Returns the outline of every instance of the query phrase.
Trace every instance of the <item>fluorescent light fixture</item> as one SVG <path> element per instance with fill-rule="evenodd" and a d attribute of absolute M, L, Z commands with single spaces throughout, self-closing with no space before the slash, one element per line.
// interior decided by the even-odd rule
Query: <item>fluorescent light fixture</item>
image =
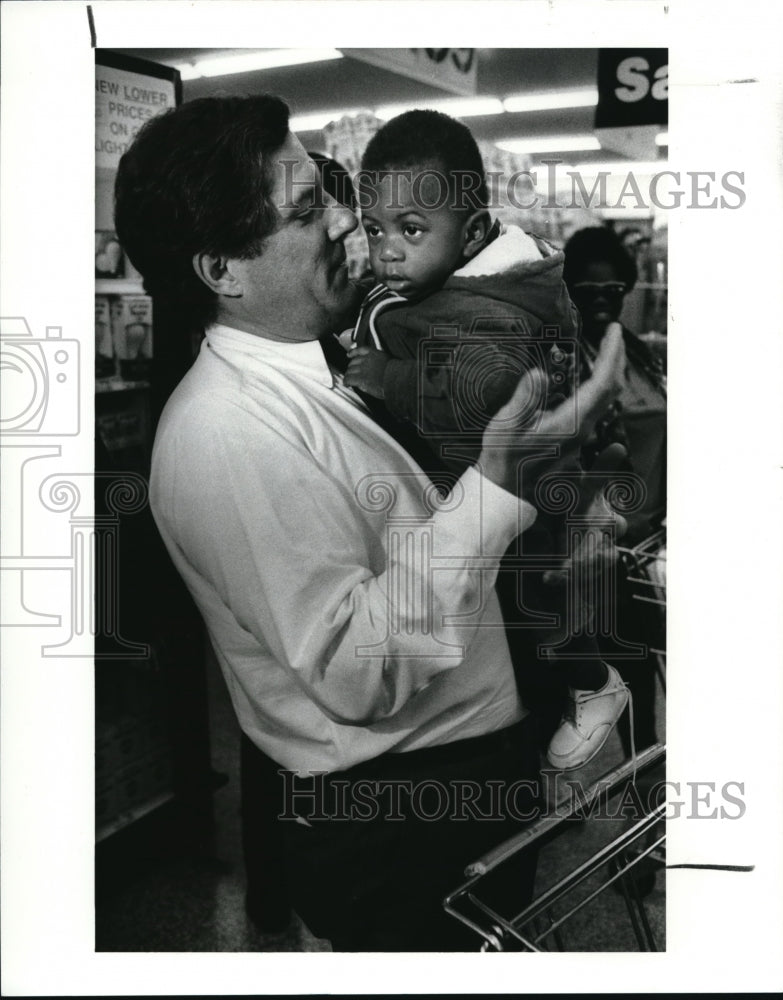
<path fill-rule="evenodd" d="M 179 64 L 174 67 L 180 71 L 183 81 L 203 77 L 213 77 L 337 59 L 344 58 L 337 49 L 323 48 L 302 49 L 282 48 L 261 51 L 253 50 L 221 56 L 209 56 L 191 63 Z"/>
<path fill-rule="evenodd" d="M 476 98 L 460 98 L 430 101 L 426 100 L 410 102 L 405 104 L 394 104 L 378 107 L 375 111 L 376 116 L 382 120 L 387 121 L 405 112 L 417 109 L 436 110 L 458 118 L 503 114 L 503 105 L 499 98 L 491 97 L 478 97 Z"/>
<path fill-rule="evenodd" d="M 499 148 L 514 153 L 520 153 L 535 154 L 574 151 L 596 151 L 601 149 L 598 139 L 589 135 L 549 136 L 502 140 L 495 143 Z"/>
<path fill-rule="evenodd" d="M 346 115 L 356 116 L 362 113 L 369 113 L 366 109 L 352 108 L 349 109 L 326 111 L 303 115 L 295 115 L 290 118 L 289 127 L 292 132 L 320 130 L 331 122 L 336 121 Z"/>
<path fill-rule="evenodd" d="M 598 99 L 598 93 L 597 88 L 583 88 L 578 90 L 521 94 L 507 97 L 502 101 L 505 111 L 511 113 L 541 111 L 596 106 Z"/>
<path fill-rule="evenodd" d="M 668 146 L 669 142 L 668 132 L 661 132 L 656 135 L 655 140 L 656 145 L 660 147 L 663 146 Z"/>
<path fill-rule="evenodd" d="M 587 176 L 595 176 L 600 172 L 622 174 L 633 173 L 639 175 L 653 174 L 668 169 L 668 160 L 647 161 L 621 160 L 623 161 L 579 163 L 574 166 L 574 171 Z"/>
<path fill-rule="evenodd" d="M 181 63 L 173 65 L 173 68 L 179 71 L 182 81 L 187 81 L 200 78 L 202 75 L 194 63 Z"/>

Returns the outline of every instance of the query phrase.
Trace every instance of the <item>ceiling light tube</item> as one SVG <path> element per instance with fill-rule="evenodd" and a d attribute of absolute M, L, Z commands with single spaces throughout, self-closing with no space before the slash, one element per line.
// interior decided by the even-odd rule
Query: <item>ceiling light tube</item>
<path fill-rule="evenodd" d="M 430 101 L 426 99 L 421 101 L 414 101 L 403 104 L 395 104 L 380 106 L 375 111 L 376 116 L 382 120 L 387 121 L 401 114 L 411 110 L 433 110 L 442 112 L 456 118 L 461 118 L 502 114 L 504 109 L 501 100 L 495 97 L 477 97 L 475 98 L 460 98 Z"/>
<path fill-rule="evenodd" d="M 598 99 L 598 93 L 597 88 L 585 88 L 577 90 L 522 94 L 509 96 L 503 100 L 503 106 L 506 112 L 513 113 L 552 110 L 596 106 Z"/>
<path fill-rule="evenodd" d="M 344 57 L 337 49 L 321 48 L 306 49 L 282 48 L 262 51 L 253 50 L 221 56 L 209 56 L 191 63 L 179 64 L 174 67 L 180 71 L 183 80 L 193 79 L 201 77 L 213 77 L 316 62 L 340 59 Z"/>
<path fill-rule="evenodd" d="M 588 162 L 576 164 L 573 169 L 577 172 L 586 176 L 595 176 L 600 172 L 623 174 L 632 173 L 640 175 L 654 174 L 668 169 L 668 161 L 664 159 L 659 161 L 642 161 L 626 160 L 606 162 Z"/>
<path fill-rule="evenodd" d="M 496 141 L 495 145 L 501 149 L 516 153 L 536 154 L 575 151 L 597 151 L 601 149 L 598 139 L 593 136 L 585 135 L 576 135 L 572 136 L 554 136 L 532 137 Z"/>
<path fill-rule="evenodd" d="M 289 127 L 292 132 L 320 130 L 333 121 L 337 121 L 346 115 L 355 116 L 364 113 L 370 113 L 367 109 L 353 108 L 349 109 L 318 112 L 302 115 L 295 115 L 290 118 Z"/>

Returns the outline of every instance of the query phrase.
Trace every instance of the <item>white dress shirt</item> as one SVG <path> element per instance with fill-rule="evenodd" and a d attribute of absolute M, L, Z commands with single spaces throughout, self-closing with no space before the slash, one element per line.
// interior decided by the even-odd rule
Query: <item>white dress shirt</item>
<path fill-rule="evenodd" d="M 298 772 L 340 770 L 389 750 L 404 751 L 442 744 L 504 728 L 523 717 L 494 586 L 498 561 L 513 537 L 533 523 L 535 511 L 470 468 L 438 510 L 438 495 L 411 457 L 376 424 L 356 395 L 331 374 L 318 342 L 276 342 L 220 325 L 209 330 L 199 356 L 166 405 L 155 439 L 151 478 L 151 505 L 160 532 L 205 621 L 243 731 L 279 764 Z"/>

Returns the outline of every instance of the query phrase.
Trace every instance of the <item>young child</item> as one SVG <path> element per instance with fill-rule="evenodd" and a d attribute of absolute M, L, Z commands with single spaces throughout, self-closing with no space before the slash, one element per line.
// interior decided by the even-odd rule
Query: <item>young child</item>
<path fill-rule="evenodd" d="M 488 212 L 488 194 L 480 151 L 467 127 L 435 111 L 411 111 L 392 120 L 372 138 L 363 158 L 357 191 L 376 285 L 368 294 L 350 339 L 348 365 L 344 383 L 358 390 L 373 411 L 407 447 L 413 427 L 417 440 L 410 448 L 432 477 L 445 471 L 458 475 L 477 459 L 485 424 L 509 398 L 524 370 L 544 367 L 556 392 L 566 394 L 579 320 L 562 280 L 563 254 L 545 241 L 525 234 L 520 228 L 493 223 Z M 549 599 L 540 573 L 534 582 L 516 569 L 499 575 L 498 586 L 507 624 L 513 630 L 523 612 L 550 612 L 559 603 L 561 627 L 556 635 L 538 633 L 550 664 L 556 664 L 569 684 L 569 702 L 546 752 L 551 766 L 566 769 L 582 766 L 599 751 L 628 702 L 628 692 L 615 669 L 601 661 L 585 620 L 575 632 L 563 603 L 564 592 Z M 524 549 L 553 554 L 552 520 L 540 515 L 538 532 L 525 534 Z M 530 676 L 529 662 L 517 666 L 523 691 Z M 525 603 L 518 591 L 524 575 Z M 531 400 L 531 414 L 543 401 Z"/>

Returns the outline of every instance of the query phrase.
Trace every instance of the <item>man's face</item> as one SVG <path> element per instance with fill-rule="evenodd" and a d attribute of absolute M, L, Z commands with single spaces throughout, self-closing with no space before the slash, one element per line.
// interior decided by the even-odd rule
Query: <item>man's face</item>
<path fill-rule="evenodd" d="M 368 240 L 371 267 L 376 278 L 393 291 L 407 298 L 415 298 L 439 287 L 462 261 L 466 215 L 450 207 L 452 198 L 444 179 L 439 180 L 433 171 L 394 171 L 381 175 L 374 184 L 366 178 L 362 182 L 363 204 L 368 206 L 362 213 L 362 221 Z"/>
<path fill-rule="evenodd" d="M 232 260 L 230 266 L 241 281 L 242 296 L 221 300 L 220 320 L 273 340 L 284 341 L 309 341 L 317 339 L 349 322 L 358 294 L 349 279 L 343 240 L 357 225 L 356 217 L 322 190 L 318 169 L 294 135 L 289 133 L 283 145 L 272 157 L 273 182 L 271 198 L 280 215 L 278 226 L 264 242 L 261 255 L 251 260 Z"/>

